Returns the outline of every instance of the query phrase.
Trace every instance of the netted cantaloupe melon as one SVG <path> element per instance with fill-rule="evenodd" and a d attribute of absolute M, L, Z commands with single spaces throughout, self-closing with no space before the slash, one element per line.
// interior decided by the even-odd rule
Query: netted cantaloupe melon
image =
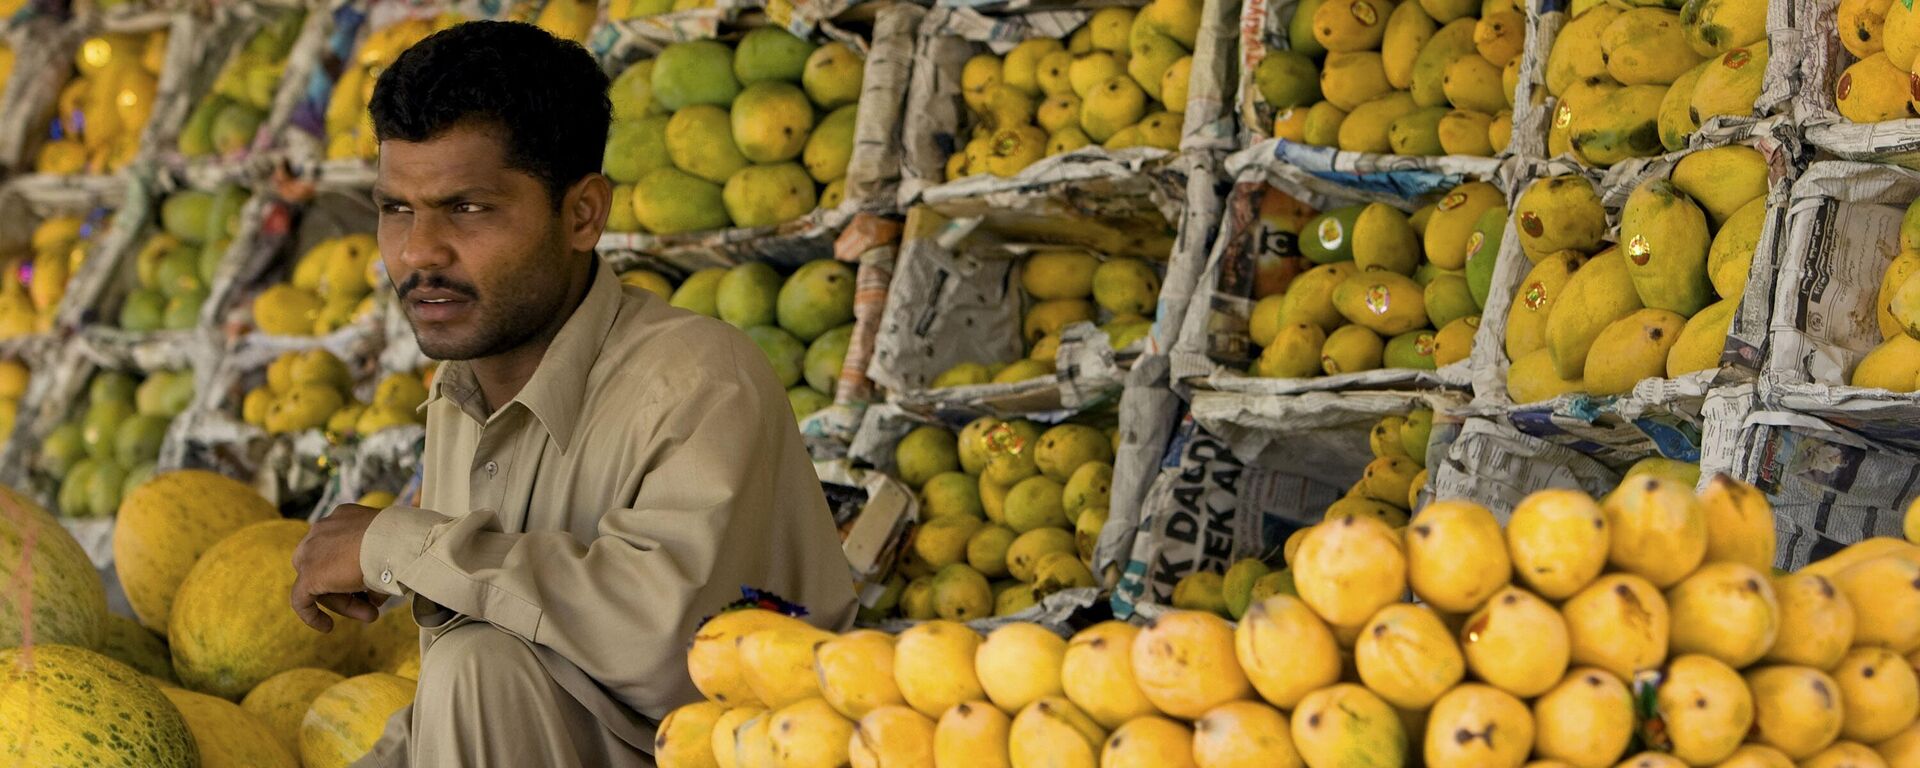
<path fill-rule="evenodd" d="M 412 702 L 415 689 L 414 681 L 385 673 L 371 673 L 348 679 L 329 688 L 316 699 L 303 720 L 300 733 L 300 756 L 305 768 L 344 768 L 366 754 L 377 742 L 392 714 Z"/>
<path fill-rule="evenodd" d="M 244 484 L 209 471 L 185 470 L 160 474 L 136 488 L 123 499 L 115 524 L 113 550 L 119 581 L 140 623 L 157 632 L 168 632 L 170 610 L 178 588 L 201 555 L 231 533 L 247 525 L 280 517 L 275 507 Z"/>
<path fill-rule="evenodd" d="M 321 633 L 304 624 L 290 608 L 289 600 L 296 574 L 292 564 L 293 552 L 310 526 L 301 520 L 277 520 L 249 525 L 216 544 L 203 555 L 180 586 L 171 611 L 168 635 L 176 675 L 187 688 L 237 701 L 259 683 L 280 672 L 301 667 L 338 668 L 355 647 L 362 623 L 337 619 L 331 632 Z"/>
<path fill-rule="evenodd" d="M 104 637 L 107 610 L 104 589 L 97 571 L 81 546 L 52 516 L 29 498 L 0 485 L 0 583 L 10 582 L 15 573 L 31 573 L 31 586 L 26 596 L 32 607 L 15 597 L 0 600 L 0 647 L 20 646 L 30 621 L 33 642 L 96 648 Z"/>
<path fill-rule="evenodd" d="M 315 699 L 328 688 L 347 678 L 331 670 L 315 668 L 298 668 L 277 674 L 264 681 L 247 694 L 239 706 L 264 722 L 275 737 L 293 754 L 299 754 L 299 731 L 305 715 Z"/>
<path fill-rule="evenodd" d="M 107 617 L 105 636 L 99 648 L 100 652 L 132 667 L 146 676 L 177 685 L 171 665 L 170 653 L 163 638 L 131 619 L 110 613 Z"/>
<path fill-rule="evenodd" d="M 70 646 L 37 644 L 31 647 L 0 650 L 0 761 L 27 766 L 87 766 L 91 768 L 191 768 L 199 764 L 194 739 L 179 710 L 155 686 L 134 669 L 94 651 Z"/>
<path fill-rule="evenodd" d="M 297 758 L 275 737 L 266 724 L 234 703 L 219 698 L 170 687 L 161 691 L 180 711 L 194 737 L 198 750 L 201 768 L 300 768 Z"/>

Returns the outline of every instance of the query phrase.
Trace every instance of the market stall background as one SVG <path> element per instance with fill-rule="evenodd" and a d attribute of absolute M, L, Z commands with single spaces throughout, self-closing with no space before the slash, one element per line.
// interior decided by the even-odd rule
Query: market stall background
<path fill-rule="evenodd" d="M 1401 525 L 1432 500 L 1472 499 L 1503 525 L 1527 497 L 1554 488 L 1603 497 L 1630 474 L 1653 473 L 1708 491 L 1720 474 L 1758 488 L 1773 509 L 1773 568 L 1794 571 L 1872 537 L 1897 536 L 1920 477 L 1914 416 L 1920 351 L 1891 319 L 1887 298 L 1920 263 L 1905 211 L 1920 194 L 1907 89 L 1869 68 L 1915 46 L 1842 39 L 1863 4 L 1694 0 L 1675 10 L 1590 2 L 1350 2 L 1325 26 L 1328 2 L 847 2 L 487 0 L 0 3 L 0 358 L 10 415 L 0 481 L 56 515 L 100 573 L 110 605 L 164 636 L 116 568 L 131 496 L 154 474 L 203 469 L 240 481 L 283 518 L 312 519 L 347 501 L 405 497 L 424 438 L 416 406 L 433 380 L 380 270 L 369 197 L 377 152 L 364 102 L 380 70 L 416 39 L 463 19 L 523 19 L 584 44 L 613 80 L 616 126 L 606 154 L 617 209 L 598 252 L 627 282 L 746 329 L 782 376 L 837 518 L 867 625 L 898 633 L 936 620 L 1071 633 L 1110 619 L 1136 622 L 1220 607 L 1221 576 L 1249 559 L 1284 569 L 1303 530 L 1351 514 Z M 707 93 L 685 74 L 717 59 L 731 92 Z M 806 140 L 773 142 L 755 128 L 790 123 Z M 1652 329 L 1643 345 L 1613 327 L 1630 319 Z M 1557 302 L 1600 323 L 1549 320 Z M 1907 13 L 1869 2 L 1895 31 Z M 1647 279 L 1696 287 L 1676 300 Z M 688 151 L 716 134 L 732 152 Z M 404 658 L 351 667 L 393 672 Z M 1722 258 L 1748 266 L 1721 280 Z"/>

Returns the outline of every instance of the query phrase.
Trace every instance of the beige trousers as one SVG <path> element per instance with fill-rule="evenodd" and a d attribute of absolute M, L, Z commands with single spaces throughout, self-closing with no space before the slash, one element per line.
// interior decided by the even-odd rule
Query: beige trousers
<path fill-rule="evenodd" d="M 470 622 L 448 630 L 433 641 L 423 658 L 415 702 L 393 715 L 374 750 L 353 765 L 357 768 L 492 768 L 520 768 L 586 766 L 621 768 L 655 765 L 650 755 L 634 748 L 601 725 L 594 715 L 552 678 L 526 642 L 482 622 Z"/>

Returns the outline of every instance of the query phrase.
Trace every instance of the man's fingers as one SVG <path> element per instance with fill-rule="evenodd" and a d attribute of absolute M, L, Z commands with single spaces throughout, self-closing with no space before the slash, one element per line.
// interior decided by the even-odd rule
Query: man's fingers
<path fill-rule="evenodd" d="M 361 592 L 351 594 L 330 594 L 319 596 L 318 601 L 321 605 L 337 614 L 368 623 L 375 621 L 378 617 L 378 608 Z"/>
<path fill-rule="evenodd" d="M 333 619 L 318 607 L 313 596 L 301 589 L 300 585 L 296 584 L 292 601 L 292 607 L 297 616 L 305 623 L 316 630 L 323 633 L 330 632 L 333 626 Z"/>

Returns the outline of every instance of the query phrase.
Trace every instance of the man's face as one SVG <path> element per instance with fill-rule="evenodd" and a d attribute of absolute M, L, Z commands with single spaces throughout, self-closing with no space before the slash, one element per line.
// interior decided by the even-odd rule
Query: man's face
<path fill-rule="evenodd" d="M 555 209 L 545 186 L 538 178 L 507 166 L 502 134 L 488 127 L 462 123 L 421 143 L 387 140 L 381 146 L 375 201 L 379 208 L 378 243 L 388 274 L 425 356 L 439 360 L 465 360 L 489 357 L 517 348 L 542 332 L 564 314 L 571 274 L 574 242 L 567 217 Z"/>

